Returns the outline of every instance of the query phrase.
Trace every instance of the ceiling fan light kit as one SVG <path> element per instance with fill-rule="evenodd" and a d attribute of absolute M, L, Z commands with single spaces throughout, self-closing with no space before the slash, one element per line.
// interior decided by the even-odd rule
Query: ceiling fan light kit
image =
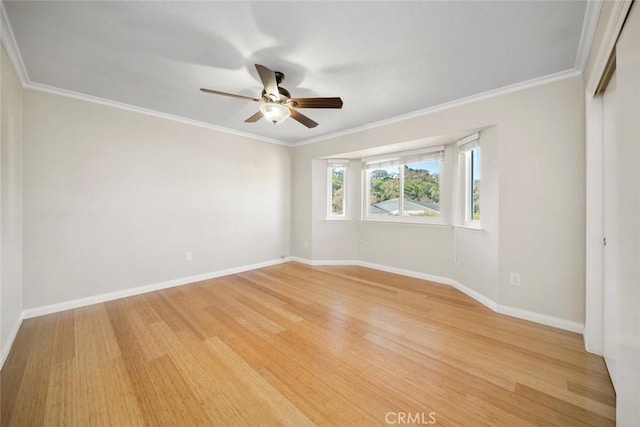
<path fill-rule="evenodd" d="M 264 102 L 260 107 L 260 111 L 265 118 L 275 124 L 280 123 L 287 119 L 291 114 L 289 108 L 282 104 L 275 102 Z"/>
<path fill-rule="evenodd" d="M 324 108 L 341 109 L 343 104 L 342 100 L 338 97 L 318 98 L 292 98 L 288 90 L 279 86 L 284 79 L 284 73 L 277 71 L 273 71 L 263 65 L 255 64 L 257 70 L 264 87 L 260 99 L 203 88 L 199 89 L 204 92 L 219 95 L 241 99 L 249 100 L 261 103 L 258 112 L 245 120 L 246 123 L 255 123 L 263 117 L 275 124 L 280 123 L 290 117 L 302 124 L 308 128 L 318 127 L 318 123 L 299 112 L 296 108 Z"/>

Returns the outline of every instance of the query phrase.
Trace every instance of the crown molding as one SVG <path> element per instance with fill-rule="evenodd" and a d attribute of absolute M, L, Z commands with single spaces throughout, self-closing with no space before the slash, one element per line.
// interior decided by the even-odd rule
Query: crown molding
<path fill-rule="evenodd" d="M 577 76 L 581 74 L 584 67 L 577 66 L 582 63 L 586 64 L 597 25 L 602 0 L 588 1 L 576 62 L 576 68 L 563 71 L 462 98 L 416 111 L 352 128 L 294 142 L 288 142 L 258 135 L 154 110 L 38 83 L 31 81 L 19 50 L 2 0 L 0 0 L 1 21 L 0 26 L 0 37 L 11 62 L 20 80 L 25 88 L 90 102 L 200 127 L 279 145 L 291 147 L 297 147 L 361 132 L 379 127 L 396 123 L 475 102 Z M 628 11 L 630 2 L 624 1 L 616 4 L 612 15 L 622 9 Z"/>
<path fill-rule="evenodd" d="M 0 0 L 0 39 L 18 77 L 23 85 L 30 82 L 29 76 L 16 42 L 12 28 L 5 10 L 4 3 Z"/>
<path fill-rule="evenodd" d="M 518 83 L 491 90 L 434 106 L 386 119 L 349 129 L 328 134 L 297 142 L 292 144 L 294 147 L 298 147 L 365 131 L 388 125 L 394 124 L 415 118 L 458 107 L 479 101 L 484 100 L 519 91 L 582 75 L 581 70 L 573 69 L 567 70 Z"/>
<path fill-rule="evenodd" d="M 612 10 L 595 60 L 593 71 L 590 76 L 586 92 L 591 96 L 595 95 L 599 83 L 601 79 L 610 56 L 614 48 L 625 21 L 633 0 L 626 0 L 613 2 Z"/>
<path fill-rule="evenodd" d="M 95 96 L 32 82 L 29 82 L 23 85 L 27 89 L 61 96 L 102 105 L 128 111 L 139 113 L 172 121 L 204 128 L 216 131 L 262 141 L 278 145 L 291 146 L 291 144 L 283 141 L 236 130 L 184 117 L 132 105 Z"/>
<path fill-rule="evenodd" d="M 575 69 L 584 72 L 589 56 L 596 30 L 602 6 L 602 0 L 594 0 L 586 2 L 587 4 L 582 29 L 575 65 Z"/>

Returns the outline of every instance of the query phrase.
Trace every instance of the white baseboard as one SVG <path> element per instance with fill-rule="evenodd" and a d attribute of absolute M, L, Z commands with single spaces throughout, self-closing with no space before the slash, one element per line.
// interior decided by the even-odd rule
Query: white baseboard
<path fill-rule="evenodd" d="M 295 257 L 291 257 L 290 260 L 314 266 L 345 265 L 350 265 L 359 266 L 425 280 L 451 286 L 464 293 L 494 311 L 498 313 L 525 320 L 565 330 L 582 334 L 584 333 L 584 325 L 579 323 L 551 316 L 509 306 L 501 305 L 476 291 L 450 278 L 412 271 L 368 262 L 351 260 L 310 260 L 303 258 Z"/>
<path fill-rule="evenodd" d="M 331 265 L 332 266 L 349 266 L 358 265 L 358 261 L 352 260 L 311 260 L 304 258 L 292 256 L 288 260 L 308 265 L 315 266 Z"/>
<path fill-rule="evenodd" d="M 22 314 L 23 318 L 26 319 L 59 312 L 82 307 L 154 291 L 188 284 L 243 272 L 275 265 L 288 262 L 290 258 L 279 259 L 207 273 L 175 279 L 158 283 L 106 293 L 62 302 L 53 304 L 24 310 Z"/>
<path fill-rule="evenodd" d="M 9 337 L 8 335 L 7 341 L 2 348 L 2 351 L 0 355 L 0 369 L 2 369 L 11 349 L 19 330 L 21 325 L 24 318 L 24 313 L 21 313 L 10 332 Z"/>
<path fill-rule="evenodd" d="M 498 313 L 538 323 L 581 334 L 584 334 L 584 325 L 579 323 L 563 319 L 522 309 L 502 305 L 498 305 L 496 310 Z"/>
<path fill-rule="evenodd" d="M 496 311 L 497 304 L 495 302 L 474 290 L 452 279 L 446 277 L 417 272 L 398 268 L 360 261 L 358 261 L 357 265 L 364 267 L 397 274 L 429 281 L 437 283 L 451 286 L 464 293 L 484 305 Z"/>

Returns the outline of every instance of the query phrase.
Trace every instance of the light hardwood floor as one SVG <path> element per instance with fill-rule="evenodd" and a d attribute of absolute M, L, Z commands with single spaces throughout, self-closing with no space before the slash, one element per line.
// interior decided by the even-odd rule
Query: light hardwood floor
<path fill-rule="evenodd" d="M 24 321 L 1 375 L 1 426 L 64 425 L 169 425 L 243 425 L 340 426 L 405 425 L 397 421 L 469 426 L 582 425 L 605 426 L 614 424 L 615 396 L 602 358 L 585 353 L 581 335 L 498 315 L 451 287 L 359 267 L 313 267 L 290 263 L 119 300 Z"/>

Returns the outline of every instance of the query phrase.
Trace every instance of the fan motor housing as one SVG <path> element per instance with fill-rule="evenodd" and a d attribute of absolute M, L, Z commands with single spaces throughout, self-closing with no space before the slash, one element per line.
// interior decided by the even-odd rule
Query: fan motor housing
<path fill-rule="evenodd" d="M 291 98 L 290 92 L 286 89 L 282 87 L 278 86 L 278 90 L 280 94 L 281 95 L 286 98 L 288 99 Z M 263 88 L 261 96 L 264 98 L 266 94 L 266 92 Z"/>

